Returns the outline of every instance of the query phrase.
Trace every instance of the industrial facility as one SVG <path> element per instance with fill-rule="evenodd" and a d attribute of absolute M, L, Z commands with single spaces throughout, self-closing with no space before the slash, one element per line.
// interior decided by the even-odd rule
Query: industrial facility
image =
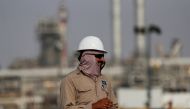
<path fill-rule="evenodd" d="M 121 22 L 120 13 L 121 5 L 120 0 L 112 0 L 113 34 L 114 64 L 107 66 L 103 71 L 110 80 L 112 80 L 113 86 L 121 109 L 141 109 L 145 108 L 152 109 L 169 109 L 170 104 L 174 109 L 185 109 L 190 108 L 190 57 L 182 57 L 181 52 L 183 45 L 178 38 L 174 39 L 171 44 L 170 51 L 168 52 L 163 51 L 163 47 L 160 43 L 156 47 L 157 57 L 151 57 L 151 34 L 155 33 L 155 34 L 159 35 L 163 33 L 160 27 L 156 25 L 146 25 L 145 18 L 145 13 L 144 6 L 145 0 L 134 0 L 135 18 L 134 32 L 136 41 L 135 45 L 134 55 L 129 58 L 123 63 L 121 61 Z M 59 96 L 59 83 L 62 78 L 76 67 L 75 65 L 71 65 L 70 61 L 75 64 L 76 56 L 69 60 L 67 52 L 67 35 L 68 11 L 64 4 L 60 4 L 58 10 L 58 14 L 56 18 L 44 18 L 39 21 L 36 27 L 36 35 L 40 45 L 40 55 L 34 59 L 20 59 L 13 62 L 9 67 L 9 69 L 4 69 L 0 70 L 0 109 L 58 109 L 58 104 L 57 96 Z"/>

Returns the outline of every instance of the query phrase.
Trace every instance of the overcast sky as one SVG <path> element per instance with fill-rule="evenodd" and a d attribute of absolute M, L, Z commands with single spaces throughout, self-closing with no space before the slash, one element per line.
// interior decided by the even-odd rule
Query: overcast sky
<path fill-rule="evenodd" d="M 3 68 L 7 67 L 14 59 L 19 58 L 34 58 L 38 56 L 40 51 L 39 47 L 39 43 L 35 32 L 35 28 L 39 19 L 47 17 L 56 17 L 59 4 L 61 0 L 0 0 L 0 64 Z M 68 45 L 68 53 L 71 55 L 77 48 L 79 42 L 84 36 L 91 35 L 95 35 L 100 37 L 103 41 L 106 49 L 110 52 L 106 58 L 110 58 L 113 53 L 112 33 L 111 22 L 111 0 L 65 0 L 65 4 L 69 10 Z M 183 56 L 190 56 L 190 42 L 189 44 L 190 38 L 189 34 L 190 28 L 190 14 L 189 10 L 190 0 L 145 0 L 146 2 L 145 6 L 146 10 L 146 23 L 148 24 L 153 23 L 159 25 L 162 29 L 163 32 L 161 36 L 157 37 L 156 35 L 153 35 L 153 44 L 160 42 L 165 46 L 165 50 L 168 51 L 171 43 L 172 39 L 176 37 L 180 38 L 183 45 Z M 122 58 L 130 57 L 134 48 L 134 36 L 133 32 L 134 20 L 134 11 L 133 0 L 121 0 L 122 6 L 122 47 Z M 152 47 L 154 48 L 154 44 Z"/>

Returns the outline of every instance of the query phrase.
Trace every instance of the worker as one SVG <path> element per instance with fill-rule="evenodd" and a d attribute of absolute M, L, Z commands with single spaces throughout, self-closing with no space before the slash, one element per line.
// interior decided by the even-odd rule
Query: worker
<path fill-rule="evenodd" d="M 98 37 L 94 36 L 88 36 L 81 40 L 77 52 L 79 52 L 79 56 L 78 59 L 80 63 L 76 69 L 67 75 L 65 76 L 63 80 L 61 80 L 60 89 L 60 108 L 63 109 L 116 109 L 118 108 L 118 104 L 114 94 L 112 88 L 110 81 L 101 73 L 101 71 L 105 65 L 105 63 L 104 54 L 108 52 L 105 50 L 102 42 Z"/>

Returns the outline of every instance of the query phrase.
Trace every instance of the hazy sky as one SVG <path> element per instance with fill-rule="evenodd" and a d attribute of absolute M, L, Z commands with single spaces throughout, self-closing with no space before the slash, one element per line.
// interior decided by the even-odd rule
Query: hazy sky
<path fill-rule="evenodd" d="M 56 17 L 59 4 L 61 0 L 0 0 L 0 65 L 5 68 L 15 59 L 18 58 L 36 58 L 39 54 L 39 43 L 35 32 L 35 28 L 39 19 L 46 17 Z M 91 35 L 95 35 L 100 36 L 104 43 L 106 49 L 110 52 L 107 57 L 110 58 L 113 53 L 112 39 L 111 16 L 111 0 L 65 0 L 65 4 L 69 10 L 68 45 L 68 51 L 70 55 L 76 50 L 79 42 L 84 36 Z M 153 35 L 153 44 L 160 42 L 164 44 L 166 52 L 167 50 L 168 52 L 172 39 L 176 37 L 180 38 L 183 45 L 183 56 L 190 56 L 190 42 L 189 44 L 190 39 L 189 35 L 190 27 L 190 14 L 189 10 L 190 0 L 145 0 L 146 2 L 145 9 L 146 7 L 146 23 L 148 24 L 152 23 L 157 24 L 161 27 L 163 32 L 161 36 L 157 37 L 156 35 Z M 134 11 L 133 0 L 121 0 L 122 6 L 122 47 L 122 58 L 129 57 L 132 53 L 134 46 L 134 36 L 133 32 L 134 18 Z M 152 47 L 154 48 L 154 44 Z"/>

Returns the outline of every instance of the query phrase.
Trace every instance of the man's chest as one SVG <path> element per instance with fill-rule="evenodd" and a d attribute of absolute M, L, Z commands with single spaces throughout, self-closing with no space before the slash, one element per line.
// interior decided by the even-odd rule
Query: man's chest
<path fill-rule="evenodd" d="M 86 77 L 81 77 L 83 78 L 79 78 L 75 79 L 74 85 L 75 87 L 76 93 L 76 97 L 79 102 L 95 101 L 106 97 L 108 96 L 108 91 L 109 93 L 108 89 L 109 84 L 107 80 L 103 78 L 99 78 L 95 81 L 91 79 Z"/>

